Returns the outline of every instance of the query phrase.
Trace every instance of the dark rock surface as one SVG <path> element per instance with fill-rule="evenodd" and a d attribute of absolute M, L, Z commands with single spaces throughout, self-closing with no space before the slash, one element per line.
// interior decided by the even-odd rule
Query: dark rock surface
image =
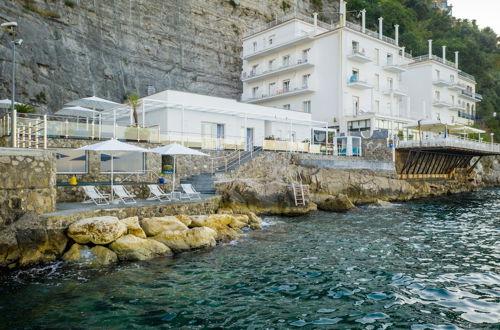
<path fill-rule="evenodd" d="M 36 104 L 42 109 L 52 112 L 59 109 L 66 102 L 82 97 L 94 95 L 121 102 L 126 94 L 136 92 L 141 96 L 147 95 L 148 86 L 153 86 L 157 91 L 172 89 L 233 98 L 239 97 L 242 86 L 240 80 L 242 62 L 240 57 L 242 33 L 270 21 L 276 16 L 282 16 L 284 3 L 288 14 L 293 11 L 296 2 L 298 12 L 310 15 L 314 12 L 333 12 L 338 2 L 302 0 L 298 1 L 254 0 L 229 1 L 225 0 L 131 0 L 115 1 L 76 0 L 70 1 L 16 0 L 2 0 L 0 4 L 0 21 L 17 21 L 19 25 L 18 37 L 24 39 L 23 45 L 18 48 L 17 101 Z M 11 89 L 10 73 L 12 69 L 10 38 L 6 33 L 0 31 L 0 70 L 4 79 L 0 80 L 0 98 L 10 97 Z"/>

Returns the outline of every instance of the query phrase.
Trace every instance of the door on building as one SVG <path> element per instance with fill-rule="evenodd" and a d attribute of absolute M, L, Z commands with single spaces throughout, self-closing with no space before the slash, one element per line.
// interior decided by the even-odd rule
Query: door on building
<path fill-rule="evenodd" d="M 212 123 L 202 122 L 202 149 L 209 149 L 224 150 L 224 124 Z"/>
<path fill-rule="evenodd" d="M 222 124 L 216 124 L 216 149 L 219 150 L 223 150 L 224 148 L 224 125 Z"/>
<path fill-rule="evenodd" d="M 246 136 L 245 151 L 249 151 L 253 150 L 254 146 L 254 128 L 246 128 Z"/>
<path fill-rule="evenodd" d="M 353 96 L 353 114 L 354 116 L 358 116 L 359 114 L 359 97 L 355 96 Z"/>

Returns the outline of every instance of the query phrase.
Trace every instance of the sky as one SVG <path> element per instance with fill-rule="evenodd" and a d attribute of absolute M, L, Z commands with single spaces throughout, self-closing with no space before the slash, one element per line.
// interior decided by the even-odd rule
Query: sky
<path fill-rule="evenodd" d="M 448 0 L 449 4 L 453 5 L 453 16 L 459 18 L 476 19 L 478 26 L 481 28 L 488 26 L 492 28 L 498 34 L 500 34 L 500 20 L 498 16 L 500 12 L 500 0 Z"/>

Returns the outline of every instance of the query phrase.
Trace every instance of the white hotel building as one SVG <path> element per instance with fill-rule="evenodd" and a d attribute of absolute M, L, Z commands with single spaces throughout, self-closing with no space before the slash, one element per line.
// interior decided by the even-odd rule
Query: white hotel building
<path fill-rule="evenodd" d="M 469 115 L 475 111 L 474 81 L 471 76 L 460 72 L 456 67 L 431 56 L 428 61 L 420 58 L 414 59 L 399 44 L 399 26 L 395 26 L 394 39 L 382 34 L 383 18 L 379 18 L 379 32 L 367 30 L 365 22 L 366 10 L 361 11 L 361 26 L 345 20 L 347 10 L 345 2 L 340 1 L 340 21 L 331 25 L 317 20 L 317 15 L 312 18 L 294 14 L 272 22 L 263 28 L 249 33 L 243 40 L 243 88 L 242 101 L 244 102 L 288 109 L 293 111 L 310 112 L 313 120 L 326 121 L 342 133 L 366 131 L 365 137 L 375 130 L 386 129 L 396 132 L 401 130 L 405 124 L 421 119 L 436 117 L 444 121 L 464 123 L 469 103 Z M 451 82 L 444 88 L 436 82 L 434 66 L 443 66 L 441 75 Z M 442 105 L 437 102 L 436 89 L 439 89 L 439 100 L 447 100 Z M 451 81 L 451 70 L 456 77 Z"/>

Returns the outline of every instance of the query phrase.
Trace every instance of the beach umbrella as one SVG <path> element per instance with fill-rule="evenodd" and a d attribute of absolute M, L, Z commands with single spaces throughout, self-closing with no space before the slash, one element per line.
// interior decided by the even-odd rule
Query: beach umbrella
<path fill-rule="evenodd" d="M 137 146 L 121 142 L 115 139 L 111 139 L 106 141 L 105 141 L 94 144 L 81 147 L 75 150 L 97 151 L 104 152 L 108 152 L 111 156 L 110 155 L 111 163 L 111 200 L 113 200 L 114 171 L 113 160 L 114 159 L 113 152 L 120 152 L 124 151 L 135 152 L 149 152 L 148 150 Z"/>
<path fill-rule="evenodd" d="M 94 110 L 87 108 L 79 106 L 70 106 L 72 107 L 67 107 L 63 108 L 55 113 L 57 115 L 66 115 L 73 116 L 90 118 L 94 118 L 97 113 L 98 115 L 99 111 Z"/>
<path fill-rule="evenodd" d="M 13 102 L 9 99 L 4 99 L 0 100 L 0 108 L 8 109 L 11 108 L 11 102 Z M 16 102 L 15 101 L 15 105 L 21 105 L 24 103 Z"/>
<path fill-rule="evenodd" d="M 174 192 L 175 188 L 176 163 L 176 156 L 181 155 L 207 156 L 209 155 L 201 152 L 181 145 L 176 143 L 167 145 L 148 150 L 151 152 L 156 153 L 163 155 L 169 155 L 173 157 L 174 161 L 173 172 L 172 189 L 172 193 Z"/>
<path fill-rule="evenodd" d="M 73 101 L 66 104 L 68 106 L 79 106 L 95 110 L 107 110 L 120 106 L 121 104 L 111 101 L 94 96 L 90 97 L 88 97 Z"/>

